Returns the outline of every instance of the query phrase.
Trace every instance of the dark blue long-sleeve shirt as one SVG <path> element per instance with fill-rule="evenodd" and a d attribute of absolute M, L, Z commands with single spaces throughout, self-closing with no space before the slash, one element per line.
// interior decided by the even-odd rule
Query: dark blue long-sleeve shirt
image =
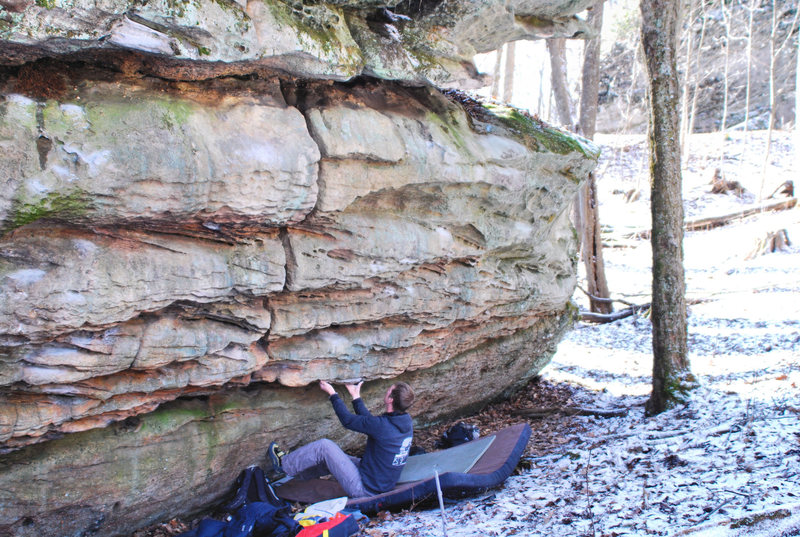
<path fill-rule="evenodd" d="M 385 413 L 379 416 L 373 416 L 360 398 L 353 400 L 354 414 L 348 411 L 344 403 L 337 393 L 329 397 L 335 412 L 344 427 L 350 430 L 368 435 L 365 451 L 359 466 L 359 470 L 364 487 L 368 492 L 376 494 L 388 491 L 394 488 L 408 457 L 413 437 L 413 424 L 410 415 L 404 412 Z"/>

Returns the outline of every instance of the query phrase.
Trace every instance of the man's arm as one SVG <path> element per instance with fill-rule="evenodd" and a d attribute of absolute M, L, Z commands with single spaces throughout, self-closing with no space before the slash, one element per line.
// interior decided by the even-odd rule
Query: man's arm
<path fill-rule="evenodd" d="M 330 396 L 330 400 L 338 419 L 342 424 L 347 429 L 369 435 L 375 433 L 380 426 L 380 418 L 370 415 L 357 415 L 352 413 L 347 410 L 346 406 L 339 395 L 335 393 Z"/>
<path fill-rule="evenodd" d="M 370 416 L 372 415 L 367 408 L 360 395 L 360 391 L 363 381 L 362 381 L 357 384 L 346 384 L 346 387 L 352 398 L 352 404 L 356 414 L 361 415 Z"/>

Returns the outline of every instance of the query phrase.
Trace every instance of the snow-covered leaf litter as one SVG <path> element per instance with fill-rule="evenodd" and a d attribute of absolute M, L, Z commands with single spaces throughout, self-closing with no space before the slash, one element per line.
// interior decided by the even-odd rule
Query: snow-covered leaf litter
<path fill-rule="evenodd" d="M 644 396 L 577 390 L 570 404 L 594 407 L 629 407 L 629 415 L 619 418 L 570 417 L 581 425 L 577 434 L 572 434 L 567 424 L 546 455 L 531 459 L 532 468 L 510 478 L 502 489 L 488 498 L 458 502 L 447 507 L 449 535 L 673 535 L 683 530 L 708 528 L 722 535 L 735 534 L 726 524 L 752 515 L 778 513 L 776 523 L 795 524 L 800 532 L 800 401 L 788 375 L 799 371 L 797 363 L 787 364 L 769 378 L 756 378 L 750 386 L 763 383 L 764 390 L 745 396 L 726 387 L 728 379 L 705 381 L 689 405 L 649 419 L 643 417 Z M 380 525 L 384 535 L 441 535 L 439 515 L 435 510 L 400 514 Z M 553 381 L 575 380 L 575 367 L 560 353 L 547 377 Z M 644 378 L 631 374 L 628 386 L 638 392 Z M 780 535 L 761 524 L 749 534 Z M 749 371 L 738 375 L 751 378 Z"/>
<path fill-rule="evenodd" d="M 470 525 L 452 535 L 508 535 L 537 528 L 536 534 L 577 535 L 651 534 L 672 535 L 677 530 L 769 512 L 800 500 L 798 482 L 798 422 L 795 390 L 777 390 L 768 397 L 745 399 L 733 392 L 703 386 L 689 407 L 675 410 L 646 421 L 640 415 L 644 397 L 578 392 L 571 403 L 592 406 L 629 406 L 632 412 L 625 418 L 572 418 L 583 425 L 575 437 L 564 429 L 567 443 L 555 438 L 549 454 L 533 460 L 534 468 L 510 479 L 505 488 L 489 501 L 451 505 L 452 526 Z M 404 528 L 396 535 L 436 535 L 436 516 L 426 522 L 427 512 L 409 525 L 406 514 L 402 517 Z M 782 372 L 771 379 L 793 388 Z M 568 367 L 559 367 L 554 380 Z"/>
<path fill-rule="evenodd" d="M 611 536 L 618 535 L 800 535 L 800 209 L 774 214 L 764 214 L 714 230 L 686 234 L 687 285 L 690 298 L 689 339 L 691 365 L 701 384 L 688 405 L 645 419 L 643 405 L 650 390 L 651 354 L 651 327 L 647 318 L 630 318 L 602 326 L 578 325 L 560 345 L 556 357 L 542 375 L 547 381 L 575 386 L 570 405 L 631 409 L 624 418 L 571 417 L 558 417 L 555 423 L 531 422 L 551 431 L 551 440 L 528 448 L 538 455 L 528 458 L 531 467 L 508 479 L 504 487 L 486 496 L 447 505 L 448 536 L 487 535 Z M 650 283 L 648 241 L 641 241 L 632 248 L 605 250 L 610 272 L 625 284 L 610 287 L 633 302 L 645 302 Z M 370 535 L 423 536 L 443 535 L 438 509 L 394 514 L 364 532 Z M 746 260 L 754 239 L 775 226 L 786 228 L 793 244 L 785 251 Z M 701 171 L 689 174 L 686 191 L 701 196 L 686 200 L 692 208 L 714 208 Z M 721 196 L 717 206 L 740 202 Z M 624 213 L 611 211 L 624 221 Z"/>

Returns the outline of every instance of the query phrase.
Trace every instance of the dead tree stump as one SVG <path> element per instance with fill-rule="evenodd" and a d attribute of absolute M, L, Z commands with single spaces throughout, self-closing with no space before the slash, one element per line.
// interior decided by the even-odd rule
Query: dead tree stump
<path fill-rule="evenodd" d="M 770 198 L 774 198 L 778 194 L 783 195 L 786 197 L 794 197 L 794 190 L 793 181 L 789 180 L 783 183 L 777 187 L 769 197 Z"/>
<path fill-rule="evenodd" d="M 714 175 L 710 183 L 712 185 L 711 194 L 727 194 L 727 192 L 731 191 L 738 197 L 742 197 L 745 190 L 741 184 L 737 181 L 730 181 L 724 178 L 720 168 L 716 168 Z"/>
<path fill-rule="evenodd" d="M 780 229 L 780 230 L 768 233 L 762 238 L 758 240 L 756 246 L 748 255 L 745 259 L 752 259 L 759 256 L 784 250 L 791 245 L 786 229 Z"/>

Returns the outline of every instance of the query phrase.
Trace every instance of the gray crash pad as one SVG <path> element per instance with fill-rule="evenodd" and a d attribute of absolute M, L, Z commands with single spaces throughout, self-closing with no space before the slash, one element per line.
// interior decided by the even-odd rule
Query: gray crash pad
<path fill-rule="evenodd" d="M 397 484 L 419 481 L 433 477 L 436 469 L 440 475 L 448 472 L 467 473 L 481 457 L 491 445 L 496 436 L 492 435 L 444 450 L 409 457 Z"/>

